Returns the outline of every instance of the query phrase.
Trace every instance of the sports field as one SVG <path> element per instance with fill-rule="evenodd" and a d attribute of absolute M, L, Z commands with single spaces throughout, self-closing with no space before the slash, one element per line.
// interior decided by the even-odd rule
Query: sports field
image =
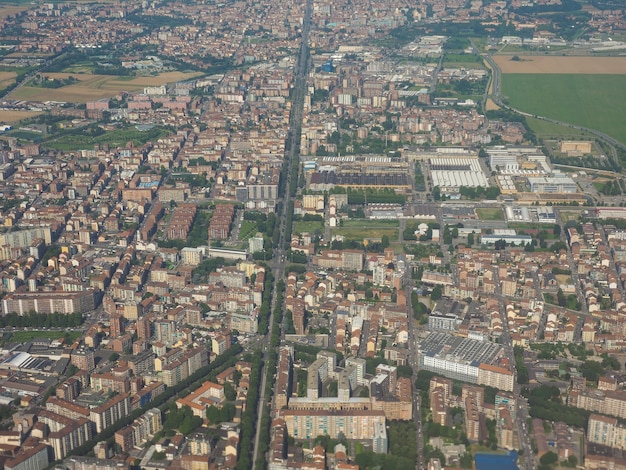
<path fill-rule="evenodd" d="M 47 88 L 23 86 L 9 95 L 11 99 L 42 101 L 50 100 L 82 103 L 103 98 L 111 97 L 122 91 L 136 91 L 148 86 L 156 86 L 192 78 L 202 74 L 200 73 L 167 72 L 156 76 L 126 77 L 121 76 L 72 73 L 49 73 L 44 75 L 51 78 L 66 79 L 69 75 L 80 81 L 71 85 L 53 89 Z"/>
<path fill-rule="evenodd" d="M 332 234 L 342 235 L 348 240 L 352 240 L 361 241 L 367 238 L 374 239 L 379 239 L 386 234 L 392 240 L 397 239 L 398 235 L 399 224 L 397 220 L 378 220 L 356 219 L 342 221 L 342 226 L 337 228 L 332 228 Z"/>
<path fill-rule="evenodd" d="M 545 73 L 507 73 L 502 76 L 503 93 L 509 100 L 510 105 L 522 111 L 598 130 L 626 143 L 626 86 L 626 74 L 567 74 Z"/>

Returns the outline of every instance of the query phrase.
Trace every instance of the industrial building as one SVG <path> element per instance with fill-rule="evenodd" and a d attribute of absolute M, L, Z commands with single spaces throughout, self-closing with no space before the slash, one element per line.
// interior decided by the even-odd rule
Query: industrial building
<path fill-rule="evenodd" d="M 489 187 L 489 183 L 477 157 L 466 157 L 464 158 L 432 158 L 429 160 L 431 177 L 433 186 L 438 186 L 443 193 L 457 192 L 461 186 L 468 187 Z"/>
<path fill-rule="evenodd" d="M 572 178 L 562 174 L 556 173 L 553 177 L 544 176 L 540 177 L 529 177 L 528 180 L 530 186 L 531 192 L 540 193 L 576 193 L 578 188 L 576 184 Z"/>
<path fill-rule="evenodd" d="M 497 363 L 498 359 L 504 356 L 504 350 L 499 344 L 455 336 L 447 333 L 431 332 L 419 345 L 418 351 L 420 368 L 440 374 L 450 378 L 471 383 L 479 383 L 479 369 L 482 364 L 492 365 Z"/>
<path fill-rule="evenodd" d="M 495 229 L 493 234 L 485 234 L 481 236 L 481 244 L 491 245 L 501 240 L 505 241 L 509 245 L 524 245 L 532 242 L 532 237 L 529 235 L 519 235 L 512 229 Z"/>

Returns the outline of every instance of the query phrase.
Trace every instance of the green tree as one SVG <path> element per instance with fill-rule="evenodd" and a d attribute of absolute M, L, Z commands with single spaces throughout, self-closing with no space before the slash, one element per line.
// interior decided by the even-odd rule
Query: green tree
<path fill-rule="evenodd" d="M 442 295 L 442 288 L 439 286 L 435 286 L 431 292 L 430 298 L 434 301 L 441 299 Z"/>
<path fill-rule="evenodd" d="M 540 463 L 544 465 L 550 465 L 554 464 L 558 462 L 558 456 L 555 452 L 549 451 L 540 458 Z"/>

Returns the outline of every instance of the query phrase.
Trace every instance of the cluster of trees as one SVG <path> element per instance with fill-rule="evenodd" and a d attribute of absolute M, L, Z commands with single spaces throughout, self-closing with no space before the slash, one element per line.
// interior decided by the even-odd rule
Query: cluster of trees
<path fill-rule="evenodd" d="M 218 268 L 229 265 L 232 265 L 232 262 L 227 262 L 224 258 L 220 257 L 214 258 L 209 258 L 205 260 L 201 263 L 193 270 L 192 275 L 193 282 L 196 283 L 207 282 L 209 277 L 210 273 L 215 272 Z"/>
<path fill-rule="evenodd" d="M 562 421 L 569 425 L 582 428 L 586 428 L 590 412 L 563 404 L 560 398 L 560 392 L 557 387 L 545 385 L 542 385 L 530 391 L 525 390 L 528 395 L 528 402 L 530 406 L 529 413 L 531 417 L 554 421 Z"/>
<path fill-rule="evenodd" d="M 488 432 L 488 439 L 486 445 L 490 447 L 493 450 L 497 450 L 498 445 L 498 441 L 496 431 L 496 420 L 486 419 L 486 425 Z"/>
<path fill-rule="evenodd" d="M 241 418 L 241 435 L 239 453 L 239 458 L 236 468 L 239 470 L 246 470 L 253 467 L 251 460 L 251 454 L 253 447 L 260 387 L 261 379 L 260 373 L 262 364 L 262 358 L 260 354 L 256 354 L 250 357 L 252 364 L 250 382 L 250 386 L 246 401 L 246 408 Z M 265 441 L 262 438 L 261 442 Z"/>
<path fill-rule="evenodd" d="M 74 84 L 80 81 L 72 76 L 68 76 L 66 79 L 51 78 L 47 76 L 40 76 L 38 75 L 34 81 L 33 79 L 33 86 L 37 86 L 43 88 L 53 88 L 51 89 L 59 88 Z"/>
<path fill-rule="evenodd" d="M 565 307 L 571 310 L 577 310 L 579 311 L 581 307 L 578 298 L 575 294 L 570 294 L 566 296 L 561 288 L 558 288 L 556 299 L 551 293 L 544 293 L 544 298 L 546 302 L 553 304 L 557 304 L 562 307 Z"/>
<path fill-rule="evenodd" d="M 613 196 L 622 194 L 622 188 L 620 180 L 609 180 L 601 187 L 600 192 L 605 195 Z"/>
<path fill-rule="evenodd" d="M 472 81 L 465 79 L 452 81 L 448 84 L 438 84 L 436 93 L 433 95 L 436 97 L 454 97 L 460 95 L 465 96 L 478 95 L 484 93 L 488 78 L 483 78 L 485 79 Z"/>
<path fill-rule="evenodd" d="M 492 200 L 497 198 L 501 193 L 499 187 L 495 186 L 484 188 L 480 186 L 476 187 L 470 187 L 460 186 L 459 191 L 460 195 L 467 199 L 475 200 L 478 199 L 485 199 Z"/>
<path fill-rule="evenodd" d="M 68 327 L 76 327 L 81 325 L 83 320 L 81 313 L 65 314 L 60 313 L 44 314 L 40 314 L 31 312 L 23 316 L 16 313 L 9 313 L 0 317 L 0 328 L 11 327 L 57 327 L 61 328 Z"/>
<path fill-rule="evenodd" d="M 258 330 L 259 334 L 265 335 L 269 330 L 269 320 L 271 308 L 271 300 L 272 292 L 273 276 L 271 272 L 268 268 L 265 273 L 264 289 L 262 299 L 262 303 L 260 309 L 259 321 L 259 325 Z"/>
<path fill-rule="evenodd" d="M 424 424 L 424 435 L 430 438 L 433 437 L 442 437 L 453 440 L 454 444 L 458 444 L 469 445 L 469 441 L 466 435 L 462 430 L 460 426 L 454 427 L 442 425 L 431 420 L 430 420 Z"/>
<path fill-rule="evenodd" d="M 519 346 L 514 346 L 514 355 L 516 364 L 517 374 L 517 380 L 519 384 L 527 384 L 529 381 L 529 377 L 528 370 L 525 363 L 524 358 L 523 351 L 524 351 L 523 347 Z"/>
<path fill-rule="evenodd" d="M 361 468 L 380 468 L 384 470 L 402 469 L 411 470 L 415 469 L 415 464 L 417 457 L 416 432 L 415 422 L 411 421 L 394 421 L 389 422 L 388 431 L 389 445 L 388 454 L 376 454 L 373 452 L 362 452 L 357 455 L 355 459 L 356 464 Z"/>
<path fill-rule="evenodd" d="M 244 220 L 256 222 L 258 231 L 264 234 L 264 244 L 266 248 L 265 252 L 254 253 L 257 255 L 259 260 L 268 259 L 272 257 L 272 251 L 270 247 L 277 247 L 279 239 L 280 233 L 278 229 L 278 216 L 274 213 L 265 214 L 258 212 L 244 212 Z"/>
<path fill-rule="evenodd" d="M 420 302 L 417 293 L 412 292 L 411 297 L 412 307 L 414 318 L 422 324 L 428 323 L 428 308 L 424 303 Z"/>
<path fill-rule="evenodd" d="M 422 172 L 420 163 L 416 162 L 414 169 L 415 179 L 415 190 L 418 191 L 425 191 L 426 186 L 425 185 L 425 178 Z"/>
<path fill-rule="evenodd" d="M 268 347 L 268 358 L 265 371 L 266 376 L 265 397 L 271 397 L 274 384 L 273 378 L 277 371 L 278 351 L 281 335 L 281 326 L 283 318 L 282 311 L 282 304 L 284 299 L 285 283 L 281 278 L 276 284 L 277 295 L 269 344 Z M 269 450 L 271 420 L 269 407 L 264 407 L 263 413 L 261 419 L 259 446 L 259 456 L 254 465 L 258 468 L 265 468 L 265 453 Z M 240 467 L 238 462 L 237 469 L 247 467 Z"/>
<path fill-rule="evenodd" d="M 173 436 L 176 429 L 183 435 L 188 435 L 197 428 L 202 425 L 202 418 L 194 415 L 193 412 L 189 406 L 184 406 L 179 409 L 175 402 L 170 402 L 163 427 L 163 433 L 167 436 Z"/>
<path fill-rule="evenodd" d="M 213 424 L 217 424 L 230 421 L 235 417 L 236 413 L 236 409 L 234 403 L 226 402 L 220 409 L 213 405 L 207 408 L 206 412 L 206 416 L 209 421 Z"/>

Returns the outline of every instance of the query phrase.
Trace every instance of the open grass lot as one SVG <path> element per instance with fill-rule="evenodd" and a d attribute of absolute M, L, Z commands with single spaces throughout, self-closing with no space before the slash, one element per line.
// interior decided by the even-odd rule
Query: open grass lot
<path fill-rule="evenodd" d="M 41 112 L 26 111 L 4 110 L 0 110 L 0 122 L 12 123 L 41 114 Z"/>
<path fill-rule="evenodd" d="M 492 57 L 504 74 L 588 74 L 597 75 L 606 74 L 613 75 L 626 74 L 626 57 L 601 57 L 579 56 L 526 56 L 519 54 L 520 61 L 515 61 L 511 60 L 512 55 L 499 55 Z"/>
<path fill-rule="evenodd" d="M 510 105 L 523 111 L 598 130 L 626 144 L 626 115 L 624 111 L 626 104 L 626 89 L 624 85 L 626 76 L 622 75 L 551 74 L 505 74 L 503 78 L 503 94 L 508 96 Z"/>
<path fill-rule="evenodd" d="M 109 75 L 98 75 L 83 73 L 49 73 L 45 75 L 51 78 L 65 79 L 70 75 L 79 81 L 79 83 L 55 89 L 36 87 L 24 86 L 9 95 L 11 99 L 17 99 L 39 101 L 46 101 L 52 98 L 56 101 L 62 101 L 82 103 L 103 98 L 111 97 L 122 91 L 136 91 L 148 86 L 156 86 L 192 78 L 201 75 L 200 73 L 167 72 L 156 76 L 124 77 Z"/>
<path fill-rule="evenodd" d="M 581 213 L 581 210 L 575 211 L 568 211 L 560 210 L 559 212 L 562 224 L 568 223 L 566 222 L 571 221 L 578 221 L 579 218 Z"/>
<path fill-rule="evenodd" d="M 317 221 L 294 221 L 294 225 L 293 232 L 296 234 L 308 233 L 312 235 L 316 233 L 316 231 L 322 232 L 324 228 L 323 222 Z"/>
<path fill-rule="evenodd" d="M 238 238 L 240 240 L 247 240 L 255 235 L 258 231 L 258 227 L 256 222 L 247 220 L 243 220 L 241 223 L 241 227 Z"/>
<path fill-rule="evenodd" d="M 9 341 L 14 342 L 25 342 L 30 341 L 36 338 L 49 338 L 53 340 L 61 338 L 67 335 L 70 341 L 72 342 L 81 336 L 83 332 L 77 331 L 71 331 L 67 332 L 62 330 L 56 330 L 36 331 L 30 330 L 32 331 L 14 331 Z"/>
<path fill-rule="evenodd" d="M 392 240 L 398 237 L 399 224 L 397 220 L 375 220 L 357 219 L 343 221 L 342 226 L 337 228 L 333 229 L 332 234 L 342 235 L 348 240 L 352 240 L 361 241 L 365 239 L 379 239 L 386 235 Z"/>
<path fill-rule="evenodd" d="M 504 220 L 504 216 L 503 212 L 501 208 L 477 208 L 476 211 L 478 217 L 482 220 L 486 220 L 495 221 Z"/>
<path fill-rule="evenodd" d="M 446 53 L 444 57 L 443 63 L 443 67 L 462 67 L 478 69 L 484 69 L 485 67 L 482 59 L 479 55 L 473 54 L 458 54 Z"/>
<path fill-rule="evenodd" d="M 593 134 L 566 126 L 555 124 L 544 120 L 528 117 L 525 119 L 532 130 L 539 138 L 551 138 L 558 139 L 562 138 L 567 139 L 577 139 L 581 138 L 592 139 L 596 139 Z"/>

